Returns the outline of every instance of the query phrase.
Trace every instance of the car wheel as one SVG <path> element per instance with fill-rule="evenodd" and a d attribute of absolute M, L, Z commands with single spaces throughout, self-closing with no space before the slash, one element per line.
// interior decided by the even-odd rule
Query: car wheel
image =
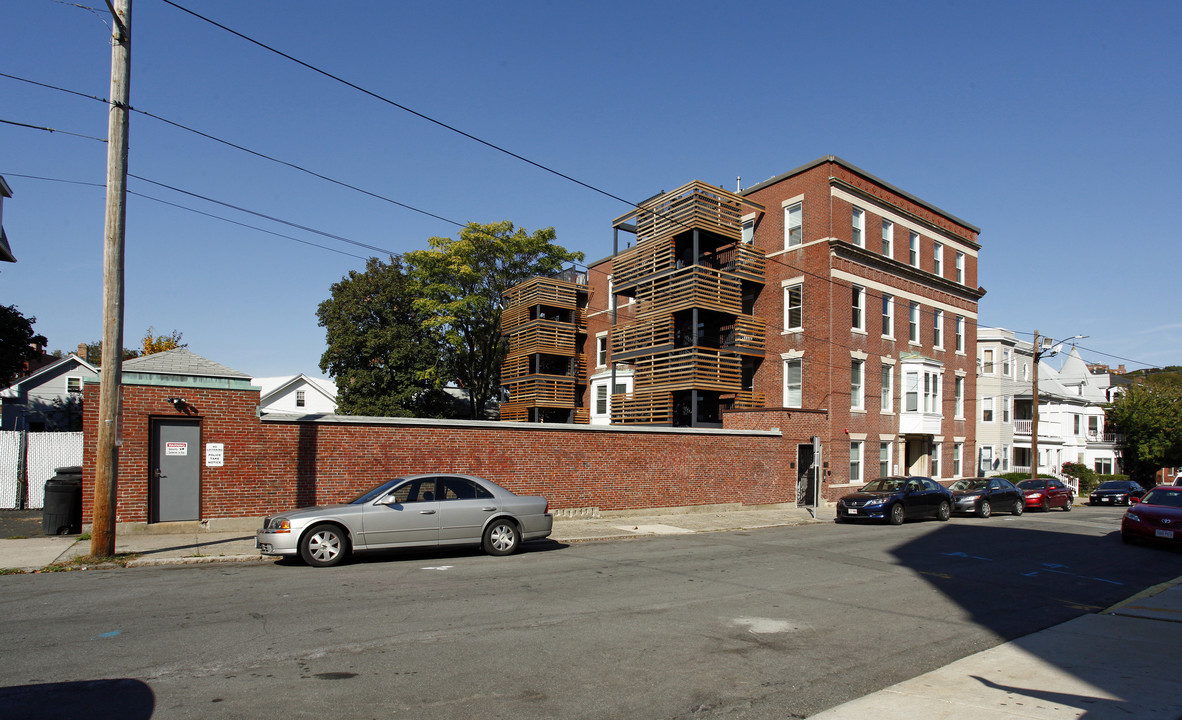
<path fill-rule="evenodd" d="M 1020 498 L 1014 502 L 1014 506 L 1011 513 L 1015 516 L 1020 516 L 1024 513 L 1025 505 L 1025 500 Z"/>
<path fill-rule="evenodd" d="M 487 554 L 497 556 L 505 556 L 513 553 L 518 549 L 520 542 L 520 537 L 517 526 L 509 519 L 502 518 L 496 520 L 486 528 L 483 537 L 483 549 Z"/>
<path fill-rule="evenodd" d="M 1042 502 L 1041 508 L 1040 508 L 1042 512 L 1049 512 L 1050 508 L 1049 499 L 1044 498 Z"/>
<path fill-rule="evenodd" d="M 984 499 L 977 505 L 976 514 L 978 518 L 986 518 L 990 517 L 992 509 L 990 500 Z"/>
<path fill-rule="evenodd" d="M 889 522 L 892 525 L 899 525 L 903 524 L 905 517 L 905 509 L 902 503 L 897 503 L 890 508 L 888 516 Z"/>
<path fill-rule="evenodd" d="M 951 507 L 950 503 L 946 501 L 942 501 L 938 507 L 936 516 L 939 521 L 948 521 L 951 515 Z"/>
<path fill-rule="evenodd" d="M 336 525 L 324 523 L 312 527 L 300 541 L 299 549 L 301 558 L 309 565 L 315 567 L 329 567 L 340 563 L 348 554 L 349 550 L 347 538 L 341 529 Z"/>
<path fill-rule="evenodd" d="M 1069 512 L 1072 510 L 1073 500 L 1069 497 L 1066 502 L 1063 508 L 1064 511 Z"/>

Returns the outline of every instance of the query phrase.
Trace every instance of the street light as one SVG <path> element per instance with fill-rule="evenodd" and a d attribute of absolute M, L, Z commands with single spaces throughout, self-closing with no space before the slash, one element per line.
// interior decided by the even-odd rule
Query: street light
<path fill-rule="evenodd" d="M 1046 340 L 1045 347 L 1040 342 L 1040 334 L 1037 329 L 1034 333 L 1034 349 L 1033 353 L 1034 365 L 1032 393 L 1033 411 L 1031 432 L 1032 474 L 1032 480 L 1038 481 L 1039 458 L 1038 451 L 1039 391 L 1039 363 L 1043 357 L 1058 354 L 1067 341 L 1083 339 L 1089 336 L 1077 335 L 1065 339 L 1056 344 L 1049 338 L 1042 338 Z"/>

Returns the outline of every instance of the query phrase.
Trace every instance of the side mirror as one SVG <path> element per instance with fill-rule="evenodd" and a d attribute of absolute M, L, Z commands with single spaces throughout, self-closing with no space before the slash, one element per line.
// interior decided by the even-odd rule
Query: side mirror
<path fill-rule="evenodd" d="M 1143 498 L 1135 496 L 1131 496 L 1128 501 L 1132 504 L 1136 504 L 1141 502 Z"/>

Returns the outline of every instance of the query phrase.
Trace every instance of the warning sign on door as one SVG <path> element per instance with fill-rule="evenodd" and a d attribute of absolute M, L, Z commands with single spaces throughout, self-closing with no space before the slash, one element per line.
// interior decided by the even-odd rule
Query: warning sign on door
<path fill-rule="evenodd" d="M 165 456 L 187 456 L 188 452 L 188 443 L 184 442 L 165 442 Z"/>

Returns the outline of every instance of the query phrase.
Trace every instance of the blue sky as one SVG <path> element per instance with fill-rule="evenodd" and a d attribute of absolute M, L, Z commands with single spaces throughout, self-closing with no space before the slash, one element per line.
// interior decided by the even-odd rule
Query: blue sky
<path fill-rule="evenodd" d="M 980 323 L 1058 337 L 1080 334 L 1084 359 L 1136 367 L 1182 364 L 1182 321 L 1178 281 L 1182 236 L 1168 209 L 1179 207 L 1182 103 L 1182 4 L 1174 2 L 873 3 L 571 2 L 346 2 L 177 0 L 178 4 L 386 98 L 613 194 L 638 201 L 696 178 L 731 189 L 752 184 L 832 153 L 982 228 Z M 611 254 L 611 221 L 629 207 L 341 85 L 157 0 L 134 0 L 131 99 L 134 107 L 456 222 L 510 220 L 529 230 L 554 226 L 560 243 L 596 259 Z M 298 238 L 303 244 L 133 195 L 128 202 L 125 345 L 134 347 L 150 325 L 160 333 L 179 330 L 192 351 L 251 375 L 317 374 L 325 339 L 314 312 L 336 281 L 374 252 L 247 214 L 132 178 L 130 191 Z M 103 188 L 23 177 L 103 184 L 107 148 L 94 140 L 0 124 L 0 170 L 15 193 L 4 206 L 4 225 L 19 263 L 0 266 L 0 304 L 16 304 L 56 350 L 101 338 Z M 130 171 L 137 176 L 391 252 L 423 248 L 431 236 L 455 236 L 456 225 L 317 179 L 135 113 L 130 130 Z M 109 95 L 110 49 L 104 2 L 94 12 L 52 0 L 6 1 L 0 73 L 104 98 Z M 0 76 L 0 119 L 105 138 L 108 109 L 101 103 Z"/>

